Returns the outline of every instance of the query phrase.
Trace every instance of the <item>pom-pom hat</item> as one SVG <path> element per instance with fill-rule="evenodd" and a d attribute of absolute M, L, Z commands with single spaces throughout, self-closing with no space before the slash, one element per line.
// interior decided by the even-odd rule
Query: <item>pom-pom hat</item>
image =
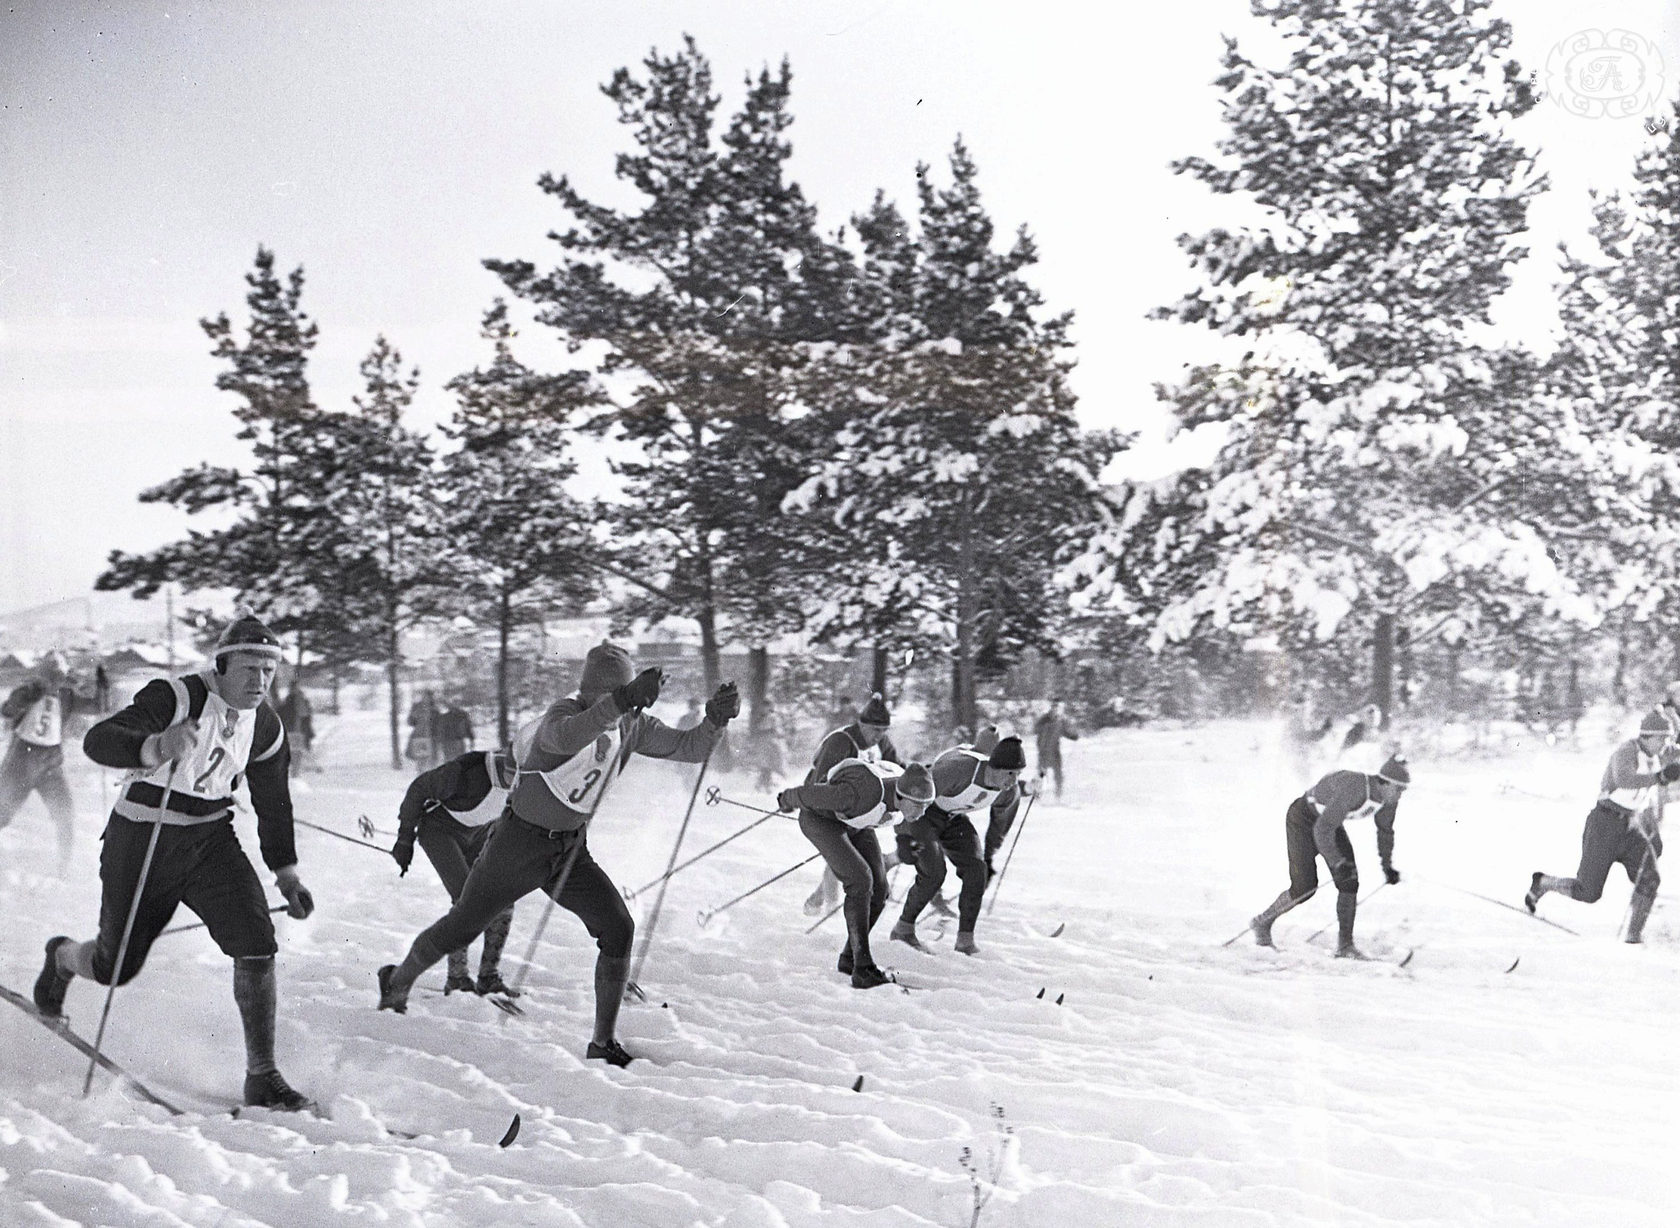
<path fill-rule="evenodd" d="M 1000 740 L 992 750 L 988 759 L 988 767 L 1001 770 L 1023 770 L 1027 766 L 1021 739 L 1017 736 L 1011 735 Z"/>
<path fill-rule="evenodd" d="M 1403 787 L 1409 786 L 1411 779 L 1408 763 L 1404 756 L 1397 753 L 1388 758 L 1377 773 L 1378 778 Z"/>
<path fill-rule="evenodd" d="M 905 767 L 903 773 L 896 782 L 897 796 L 902 800 L 930 802 L 935 798 L 935 789 L 931 773 L 925 765 L 913 762 Z"/>
<path fill-rule="evenodd" d="M 633 675 L 631 658 L 624 648 L 609 641 L 604 641 L 588 650 L 578 688 L 583 695 L 602 695 L 630 682 Z"/>
<path fill-rule="evenodd" d="M 222 632 L 218 639 L 213 656 L 217 660 L 234 653 L 246 653 L 279 660 L 282 655 L 282 647 L 276 635 L 251 613 L 246 612 L 235 618 Z"/>
<path fill-rule="evenodd" d="M 860 723 L 885 728 L 890 726 L 890 715 L 882 697 L 879 693 L 874 693 L 867 704 L 859 711 L 857 719 Z"/>

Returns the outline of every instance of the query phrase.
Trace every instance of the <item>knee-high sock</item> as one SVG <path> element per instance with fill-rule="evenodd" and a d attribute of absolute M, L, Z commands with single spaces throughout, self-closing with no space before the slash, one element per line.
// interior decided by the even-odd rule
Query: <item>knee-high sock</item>
<path fill-rule="evenodd" d="M 615 1038 L 616 1023 L 628 979 L 631 962 L 630 956 L 616 957 L 600 954 L 597 960 L 594 973 L 595 993 L 595 1020 L 593 1042 L 604 1045 Z"/>
<path fill-rule="evenodd" d="M 1339 931 L 1339 943 L 1344 946 L 1352 943 L 1357 901 L 1357 894 L 1353 892 L 1338 892 L 1336 909 Z"/>
<path fill-rule="evenodd" d="M 246 1048 L 248 1074 L 262 1074 L 276 1069 L 274 1056 L 277 994 L 274 956 L 242 957 L 234 959 L 234 997 L 240 1013 Z"/>
<path fill-rule="evenodd" d="M 59 971 L 95 980 L 93 963 L 94 955 L 97 945 L 95 941 L 62 943 L 56 953 L 56 961 Z"/>
<path fill-rule="evenodd" d="M 1632 894 L 1625 938 L 1626 942 L 1637 943 L 1642 941 L 1642 931 L 1651 910 L 1654 900 L 1654 894 L 1636 891 Z"/>
<path fill-rule="evenodd" d="M 424 931 L 415 940 L 404 959 L 396 968 L 391 979 L 393 986 L 406 993 L 424 972 L 445 956 L 447 952 L 437 949 Z"/>
<path fill-rule="evenodd" d="M 1298 905 L 1306 897 L 1296 898 L 1289 889 L 1285 889 L 1270 905 L 1257 916 L 1254 920 L 1262 925 L 1268 926 L 1278 918 Z"/>
<path fill-rule="evenodd" d="M 478 975 L 482 977 L 499 972 L 499 961 L 510 929 L 513 913 L 511 908 L 496 916 L 484 932 Z"/>
<path fill-rule="evenodd" d="M 1542 874 L 1539 883 L 1541 895 L 1547 892 L 1555 892 L 1573 897 L 1575 893 L 1576 881 L 1573 877 L 1549 875 Z"/>
<path fill-rule="evenodd" d="M 452 980 L 464 978 L 470 979 L 468 953 L 465 948 L 458 948 L 449 952 L 447 956 L 447 977 Z"/>
<path fill-rule="evenodd" d="M 868 888 L 854 888 L 846 889 L 843 902 L 843 914 L 847 928 L 854 967 L 863 967 L 873 963 L 869 939 L 869 933 L 874 917 L 872 893 Z"/>

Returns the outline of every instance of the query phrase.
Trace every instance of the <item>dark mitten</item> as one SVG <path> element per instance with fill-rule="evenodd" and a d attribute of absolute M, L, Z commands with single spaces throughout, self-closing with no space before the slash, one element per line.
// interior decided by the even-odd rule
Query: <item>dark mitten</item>
<path fill-rule="evenodd" d="M 1680 762 L 1670 762 L 1662 767 L 1658 773 L 1659 780 L 1666 785 L 1680 779 Z"/>
<path fill-rule="evenodd" d="M 405 876 L 411 865 L 414 855 L 415 843 L 412 838 L 398 836 L 397 840 L 390 851 L 392 856 L 400 868 L 400 876 Z"/>
<path fill-rule="evenodd" d="M 740 699 L 738 690 L 733 682 L 724 682 L 705 705 L 705 715 L 713 724 L 721 727 L 740 712 Z"/>
<path fill-rule="evenodd" d="M 1400 883 L 1401 875 L 1399 871 L 1391 865 L 1384 865 L 1383 870 L 1387 883 L 1391 885 Z"/>
<path fill-rule="evenodd" d="M 612 694 L 621 713 L 637 712 L 657 701 L 663 682 L 663 674 L 661 670 L 651 667 L 644 670 L 628 683 L 615 689 Z"/>
<path fill-rule="evenodd" d="M 777 796 L 777 806 L 779 812 L 795 812 L 799 807 L 796 789 L 786 789 L 779 792 Z"/>

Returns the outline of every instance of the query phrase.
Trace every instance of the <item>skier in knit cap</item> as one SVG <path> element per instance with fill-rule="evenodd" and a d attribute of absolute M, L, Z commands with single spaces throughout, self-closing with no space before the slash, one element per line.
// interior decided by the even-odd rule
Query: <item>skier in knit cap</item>
<path fill-rule="evenodd" d="M 887 982 L 887 976 L 874 964 L 869 941 L 870 931 L 887 903 L 886 870 L 875 828 L 897 821 L 918 819 L 934 797 L 933 779 L 927 767 L 914 763 L 906 766 L 851 757 L 834 766 L 823 781 L 780 791 L 776 800 L 780 811 L 797 811 L 800 828 L 842 883 L 848 940 L 839 957 L 837 970 L 850 976 L 854 988 L 872 988 Z"/>
<path fill-rule="evenodd" d="M 1674 740 L 1675 728 L 1664 708 L 1654 708 L 1643 717 L 1637 736 L 1619 745 L 1610 757 L 1601 781 L 1598 800 L 1585 822 L 1579 866 L 1573 878 L 1534 872 L 1524 902 L 1531 913 L 1547 892 L 1557 892 L 1586 903 L 1596 902 L 1601 896 L 1611 865 L 1621 863 L 1633 884 L 1625 941 L 1639 943 L 1660 883 L 1657 862 L 1663 850 L 1660 831 L 1665 787 L 1680 780 L 1680 762 Z"/>
<path fill-rule="evenodd" d="M 276 939 L 263 886 L 239 843 L 232 822 L 234 788 L 244 779 L 254 808 L 261 851 L 294 918 L 308 918 L 314 899 L 299 879 L 288 774 L 289 751 L 280 717 L 265 701 L 281 659 L 280 641 L 258 619 L 247 614 L 230 623 L 217 642 L 212 671 L 147 683 L 128 706 L 88 730 L 83 749 L 97 763 L 131 771 L 106 825 L 100 871 L 102 886 L 98 936 L 82 943 L 60 935 L 47 941 L 45 963 L 34 987 L 34 1003 L 44 1016 L 59 1016 L 72 978 L 80 975 L 104 985 L 126 983 L 139 972 L 153 942 L 182 902 L 207 924 L 211 939 L 234 961 L 233 989 L 244 1032 L 248 1067 L 242 1095 L 246 1104 L 297 1111 L 311 1102 L 289 1086 L 275 1065 Z M 115 965 L 132 906 L 133 924 L 120 971 Z"/>
<path fill-rule="evenodd" d="M 452 909 L 415 939 L 402 963 L 378 969 L 379 1007 L 405 1013 L 411 987 L 427 968 L 470 941 L 523 896 L 539 888 L 581 920 L 599 948 L 594 972 L 595 1020 L 587 1057 L 625 1067 L 633 1058 L 615 1038 L 616 1023 L 629 973 L 635 926 L 617 887 L 590 855 L 586 841 L 588 827 L 609 786 L 633 754 L 688 763 L 702 762 L 740 708 L 739 694 L 733 682 L 721 684 L 705 705 L 705 720 L 690 730 L 676 730 L 643 711 L 658 700 L 664 673 L 653 667 L 634 675 L 628 652 L 607 641 L 587 653 L 577 693 L 557 701 L 539 718 L 522 727 L 512 743 L 516 774 L 506 814 L 496 822 Z"/>
<path fill-rule="evenodd" d="M 825 781 L 830 770 L 842 761 L 853 758 L 903 765 L 903 760 L 887 732 L 891 723 L 890 713 L 881 695 L 875 692 L 866 704 L 857 711 L 855 720 L 830 731 L 821 742 L 803 782 L 808 785 Z M 804 902 L 805 915 L 817 915 L 832 907 L 840 897 L 841 886 L 832 869 L 825 866 L 819 885 Z"/>
<path fill-rule="evenodd" d="M 946 874 L 946 859 L 956 868 L 961 883 L 955 950 L 965 954 L 978 954 L 974 933 L 990 872 L 990 862 L 1014 821 L 1021 796 L 1016 782 L 1027 765 L 1020 737 L 1004 737 L 988 752 L 961 745 L 940 754 L 932 765 L 935 801 L 919 819 L 902 824 L 898 831 L 901 860 L 915 859 L 916 877 L 890 938 L 924 950 L 915 932 L 917 917 L 938 893 Z M 968 814 L 985 806 L 990 810 L 988 832 L 983 846 Z"/>
<path fill-rule="evenodd" d="M 1250 927 L 1258 945 L 1273 947 L 1272 927 L 1277 918 L 1314 896 L 1318 882 L 1316 859 L 1323 856 L 1337 890 L 1338 957 L 1365 959 L 1353 940 L 1359 881 L 1352 846 L 1344 825 L 1347 820 L 1372 816 L 1376 826 L 1378 855 L 1387 883 L 1398 884 L 1401 875 L 1392 862 L 1397 804 L 1412 778 L 1405 757 L 1394 753 L 1375 774 L 1343 770 L 1331 771 L 1288 806 L 1285 828 L 1290 884 L 1264 911 L 1251 919 Z"/>
<path fill-rule="evenodd" d="M 63 769 L 63 735 L 66 718 L 85 704 L 68 684 L 64 658 L 52 651 L 40 663 L 33 676 L 15 689 L 0 705 L 0 719 L 11 727 L 11 739 L 0 765 L 0 829 L 6 828 L 31 793 L 38 793 L 57 829 L 60 877 L 68 872 L 74 841 L 74 809 L 70 788 Z"/>
<path fill-rule="evenodd" d="M 468 751 L 420 774 L 410 783 L 399 811 L 399 831 L 391 852 L 404 876 L 412 863 L 416 841 L 424 851 L 453 901 L 457 901 L 472 866 L 483 852 L 493 825 L 505 808 L 513 780 L 512 751 Z M 499 960 L 512 922 L 512 907 L 497 915 L 485 929 L 477 980 L 470 975 L 466 947 L 450 950 L 444 992 L 469 991 L 484 995 L 518 996 L 500 977 Z"/>

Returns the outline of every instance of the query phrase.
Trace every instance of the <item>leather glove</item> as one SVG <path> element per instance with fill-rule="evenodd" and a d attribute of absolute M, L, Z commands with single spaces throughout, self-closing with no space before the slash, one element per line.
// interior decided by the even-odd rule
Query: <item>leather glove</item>
<path fill-rule="evenodd" d="M 1680 762 L 1670 762 L 1662 767 L 1657 774 L 1660 781 L 1666 785 L 1680 779 Z"/>
<path fill-rule="evenodd" d="M 994 879 L 996 872 L 993 862 L 993 856 L 987 855 L 984 860 L 986 875 L 986 881 L 988 884 Z"/>
<path fill-rule="evenodd" d="M 304 919 L 310 916 L 314 909 L 313 896 L 301 882 L 295 867 L 287 867 L 276 872 L 276 882 L 288 905 L 287 914 L 294 919 Z"/>
<path fill-rule="evenodd" d="M 637 712 L 651 705 L 658 699 L 663 681 L 663 672 L 657 668 L 650 667 L 644 670 L 628 683 L 615 689 L 612 694 L 621 714 Z"/>
<path fill-rule="evenodd" d="M 779 812 L 789 813 L 797 811 L 799 807 L 796 797 L 796 789 L 784 789 L 777 794 L 777 807 Z"/>
<path fill-rule="evenodd" d="M 1391 885 L 1398 884 L 1401 880 L 1401 873 L 1391 865 L 1384 865 L 1383 870 L 1387 883 Z"/>
<path fill-rule="evenodd" d="M 142 744 L 141 753 L 142 765 L 152 767 L 190 755 L 199 741 L 197 722 L 191 721 L 174 725 L 162 732 L 148 736 Z"/>
<path fill-rule="evenodd" d="M 738 690 L 734 682 L 724 682 L 705 705 L 705 716 L 715 725 L 721 727 L 740 712 L 740 699 Z"/>
<path fill-rule="evenodd" d="M 389 852 L 400 867 L 400 877 L 405 876 L 413 860 L 415 844 L 413 839 L 400 836 Z"/>

